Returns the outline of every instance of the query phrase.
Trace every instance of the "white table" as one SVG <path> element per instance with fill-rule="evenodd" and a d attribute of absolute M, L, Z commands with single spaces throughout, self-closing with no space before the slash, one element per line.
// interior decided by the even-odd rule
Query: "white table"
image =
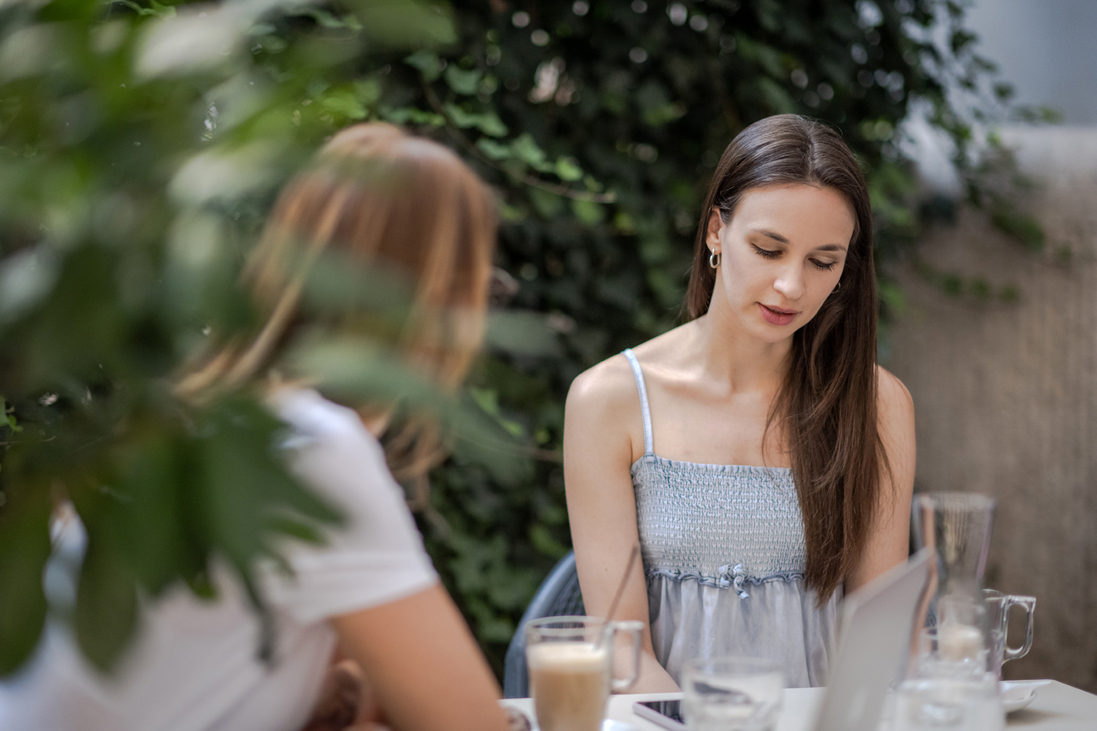
<path fill-rule="evenodd" d="M 1007 716 L 1007 728 L 1012 729 L 1028 729 L 1032 731 L 1094 731 L 1097 727 L 1097 696 L 1053 680 L 1050 684 L 1039 688 L 1035 699 L 1028 707 Z M 783 709 L 776 731 L 810 731 L 817 707 L 821 700 L 823 688 L 789 689 L 785 691 Z M 610 697 L 608 718 L 628 723 L 638 731 L 664 731 L 660 727 L 634 714 L 631 709 L 634 702 L 639 701 L 674 699 L 682 697 L 680 693 L 617 695 Z M 533 720 L 534 716 L 531 699 L 505 699 L 502 703 L 518 708 Z"/>

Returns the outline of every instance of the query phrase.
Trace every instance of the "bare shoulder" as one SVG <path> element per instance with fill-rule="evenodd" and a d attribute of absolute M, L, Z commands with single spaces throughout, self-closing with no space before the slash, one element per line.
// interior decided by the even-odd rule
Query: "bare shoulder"
<path fill-rule="evenodd" d="M 639 409 L 638 402 L 637 389 L 630 364 L 623 355 L 615 355 L 583 372 L 571 384 L 567 397 L 566 408 L 569 413 L 581 412 L 586 416 L 621 416 L 632 408 Z"/>
<path fill-rule="evenodd" d="M 914 405 L 910 393 L 900 380 L 882 367 L 877 366 L 878 397 L 878 422 L 880 436 L 885 446 L 893 483 L 899 487 L 899 495 L 907 502 L 913 488 L 916 448 Z"/>
<path fill-rule="evenodd" d="M 881 366 L 876 366 L 877 384 L 877 398 L 878 410 L 882 419 L 888 420 L 913 418 L 914 406 L 910 393 L 901 380 Z"/>
<path fill-rule="evenodd" d="M 639 412 L 639 401 L 636 381 L 630 364 L 624 355 L 617 354 L 585 371 L 574 380 L 569 390 L 567 401 L 568 408 L 622 410 Z M 650 375 L 648 371 L 664 368 L 673 363 L 675 355 L 682 352 L 684 342 L 688 341 L 696 327 L 695 323 L 688 323 L 660 335 L 635 347 L 634 352 L 646 376 Z"/>

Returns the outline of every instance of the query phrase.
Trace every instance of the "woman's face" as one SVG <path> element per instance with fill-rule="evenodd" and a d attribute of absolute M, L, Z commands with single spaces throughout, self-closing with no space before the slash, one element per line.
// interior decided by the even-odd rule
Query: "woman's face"
<path fill-rule="evenodd" d="M 744 332 L 766 342 L 778 342 L 789 337 L 813 318 L 840 280 L 855 227 L 855 214 L 846 197 L 835 189 L 801 184 L 789 184 L 750 189 L 742 195 L 730 221 L 724 224 L 716 207 L 711 213 L 707 238 L 708 248 L 721 254 L 710 312 L 717 313 L 742 326 Z"/>

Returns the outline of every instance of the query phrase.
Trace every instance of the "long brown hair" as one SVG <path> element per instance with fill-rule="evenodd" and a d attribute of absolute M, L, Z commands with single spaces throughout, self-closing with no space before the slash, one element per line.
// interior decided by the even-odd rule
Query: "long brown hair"
<path fill-rule="evenodd" d="M 412 136 L 389 124 L 371 123 L 347 127 L 328 142 L 308 168 L 296 176 L 282 189 L 262 236 L 244 267 L 243 282 L 265 317 L 260 331 L 251 338 L 240 339 L 202 357 L 199 365 L 179 380 L 176 390 L 183 397 L 244 385 L 271 366 L 302 318 L 301 295 L 308 272 L 322 251 L 336 252 L 375 272 L 388 272 L 406 279 L 413 290 L 413 306 L 394 337 L 408 364 L 449 391 L 459 386 L 481 344 L 497 222 L 494 199 L 489 189 L 453 151 L 431 140 Z M 384 438 L 389 467 L 399 479 L 415 482 L 446 456 L 436 421 L 424 413 L 404 414 Z M 389 404 L 357 404 L 360 413 L 381 413 Z"/>
<path fill-rule="evenodd" d="M 796 183 L 832 188 L 845 196 L 855 212 L 855 226 L 839 288 L 826 300 L 813 319 L 794 334 L 788 369 L 770 412 L 766 428 L 778 422 L 787 441 L 804 524 L 807 554 L 805 578 L 823 603 L 861 560 L 880 496 L 882 474 L 889 470 L 877 423 L 876 338 L 877 309 L 870 201 L 865 180 L 854 154 L 836 132 L 826 126 L 795 115 L 777 115 L 760 120 L 741 131 L 722 154 L 703 206 L 684 308 L 689 320 L 702 316 L 709 309 L 716 273 L 708 264 L 707 231 L 711 211 L 718 206 L 722 221 L 728 224 L 743 194 L 753 188 Z"/>

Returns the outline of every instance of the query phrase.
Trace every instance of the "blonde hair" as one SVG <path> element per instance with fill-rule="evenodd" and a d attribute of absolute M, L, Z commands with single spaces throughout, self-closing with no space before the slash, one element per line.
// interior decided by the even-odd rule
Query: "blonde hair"
<path fill-rule="evenodd" d="M 497 222 L 492 192 L 455 153 L 437 142 L 410 135 L 390 124 L 364 123 L 340 131 L 318 154 L 313 164 L 290 181 L 279 196 L 260 240 L 248 258 L 242 279 L 265 318 L 252 338 L 239 338 L 200 358 L 177 383 L 176 392 L 184 398 L 202 398 L 205 394 L 244 387 L 266 373 L 297 325 L 305 319 L 300 307 L 303 285 L 317 257 L 326 250 L 342 254 L 369 269 L 402 274 L 413 287 L 413 304 L 396 337 L 399 349 L 410 366 L 451 392 L 462 382 L 481 344 Z M 384 439 L 390 468 L 399 479 L 414 481 L 443 460 L 446 452 L 437 422 L 425 413 L 406 414 Z M 358 404 L 360 413 L 380 413 L 391 408 L 391 404 Z"/>

